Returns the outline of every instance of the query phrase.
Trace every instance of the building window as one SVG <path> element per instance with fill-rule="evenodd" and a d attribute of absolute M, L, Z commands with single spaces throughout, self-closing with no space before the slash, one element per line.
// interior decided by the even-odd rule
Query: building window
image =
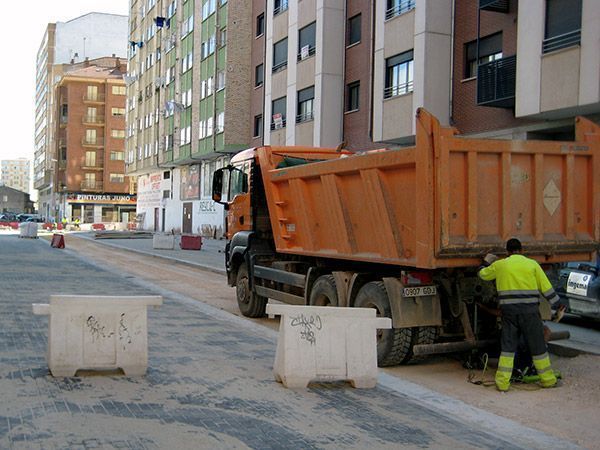
<path fill-rule="evenodd" d="M 286 98 L 285 96 L 272 101 L 272 115 L 271 130 L 284 128 L 286 124 L 286 109 L 287 105 Z"/>
<path fill-rule="evenodd" d="M 112 109 L 111 107 L 111 114 L 116 117 L 119 116 L 124 116 L 125 114 L 125 108 L 117 108 L 113 107 Z"/>
<path fill-rule="evenodd" d="M 113 183 L 124 183 L 124 174 L 116 173 L 110 173 L 110 182 Z"/>
<path fill-rule="evenodd" d="M 86 96 L 86 100 L 95 101 L 99 100 L 98 99 L 98 87 L 96 86 L 87 86 Z"/>
<path fill-rule="evenodd" d="M 316 33 L 316 22 L 314 22 L 299 30 L 298 60 L 301 60 L 315 54 L 316 43 L 315 39 Z"/>
<path fill-rule="evenodd" d="M 263 85 L 264 81 L 264 68 L 263 64 L 259 64 L 259 65 L 255 67 L 255 87 L 258 87 Z"/>
<path fill-rule="evenodd" d="M 221 90 L 225 88 L 225 84 L 226 76 L 225 71 L 220 71 L 217 73 L 216 88 L 217 91 Z"/>
<path fill-rule="evenodd" d="M 225 28 L 220 29 L 219 44 L 220 47 L 224 47 L 226 45 L 227 41 L 227 29 Z"/>
<path fill-rule="evenodd" d="M 580 44 L 581 36 L 582 0 L 546 0 L 545 36 L 542 51 L 546 53 Z"/>
<path fill-rule="evenodd" d="M 204 20 L 214 13 L 216 9 L 216 0 L 205 0 L 202 7 L 202 20 Z"/>
<path fill-rule="evenodd" d="M 224 125 L 225 121 L 224 112 L 219 112 L 216 119 L 216 133 L 220 133 L 224 131 Z"/>
<path fill-rule="evenodd" d="M 116 138 L 125 138 L 125 130 L 116 129 L 112 129 L 111 132 L 111 137 Z"/>
<path fill-rule="evenodd" d="M 263 13 L 256 17 L 256 32 L 255 36 L 258 37 L 262 36 L 264 34 L 265 24 L 265 20 L 264 13 Z"/>
<path fill-rule="evenodd" d="M 258 115 L 254 117 L 253 136 L 255 138 L 260 137 L 262 136 L 263 122 L 263 117 L 262 115 Z"/>
<path fill-rule="evenodd" d="M 117 161 L 124 160 L 124 152 L 122 151 L 111 151 L 110 154 L 110 160 Z"/>
<path fill-rule="evenodd" d="M 95 167 L 96 165 L 96 152 L 94 151 L 86 151 L 85 156 L 85 166 L 88 167 Z"/>
<path fill-rule="evenodd" d="M 384 98 L 388 98 L 408 93 L 413 91 L 413 50 L 409 51 L 386 59 L 386 68 L 385 81 Z"/>
<path fill-rule="evenodd" d="M 387 0 L 386 15 L 386 21 L 392 18 L 405 13 L 415 8 L 415 0 Z"/>
<path fill-rule="evenodd" d="M 287 38 L 285 38 L 274 44 L 273 51 L 273 66 L 272 70 L 274 73 L 284 69 L 287 65 L 287 60 L 288 42 Z"/>
<path fill-rule="evenodd" d="M 124 86 L 112 86 L 112 94 L 115 95 L 126 95 L 126 87 Z"/>
<path fill-rule="evenodd" d="M 347 46 L 353 45 L 359 43 L 361 39 L 361 14 L 358 14 L 349 19 L 347 25 Z"/>
<path fill-rule="evenodd" d="M 356 81 L 347 85 L 346 94 L 346 110 L 347 112 L 359 110 L 360 103 L 359 102 L 360 86 L 360 82 Z"/>
<path fill-rule="evenodd" d="M 479 43 L 479 61 L 477 64 L 477 41 L 473 41 L 465 44 L 465 53 L 466 57 L 464 78 L 477 77 L 477 66 L 502 58 L 502 33 L 497 33 L 492 35 L 480 38 Z"/>
<path fill-rule="evenodd" d="M 274 0 L 274 10 L 272 14 L 277 15 L 287 10 L 288 8 L 288 0 Z"/>
<path fill-rule="evenodd" d="M 313 120 L 313 110 L 314 90 L 314 86 L 298 91 L 297 98 L 297 111 L 296 122 L 300 123 L 308 121 Z"/>

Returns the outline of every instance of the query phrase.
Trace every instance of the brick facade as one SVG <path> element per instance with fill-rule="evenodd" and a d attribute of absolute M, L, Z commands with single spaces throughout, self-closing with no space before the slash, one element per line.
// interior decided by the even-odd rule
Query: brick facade
<path fill-rule="evenodd" d="M 477 39 L 478 2 L 470 0 L 456 0 L 455 7 L 454 51 L 453 72 L 452 123 L 462 133 L 473 133 L 510 128 L 529 123 L 531 121 L 514 118 L 514 110 L 510 109 L 482 106 L 477 106 L 477 77 L 465 78 L 466 53 L 465 55 L 466 44 Z M 508 13 L 481 11 L 480 39 L 498 32 L 502 32 L 502 53 L 504 58 L 516 54 L 517 36 L 517 1 L 510 0 Z"/>

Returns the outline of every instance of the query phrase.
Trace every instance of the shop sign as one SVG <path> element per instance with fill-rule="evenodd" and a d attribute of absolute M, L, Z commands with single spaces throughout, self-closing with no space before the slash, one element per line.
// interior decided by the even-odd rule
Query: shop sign
<path fill-rule="evenodd" d="M 120 194 L 90 194 L 76 193 L 72 193 L 67 195 L 67 203 L 94 203 L 117 204 L 129 204 L 136 205 L 136 195 Z"/>

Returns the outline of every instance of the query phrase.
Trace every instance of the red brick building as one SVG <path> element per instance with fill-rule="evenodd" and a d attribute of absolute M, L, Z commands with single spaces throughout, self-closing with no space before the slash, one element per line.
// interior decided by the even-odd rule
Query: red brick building
<path fill-rule="evenodd" d="M 57 217 L 66 217 L 70 220 L 80 219 L 82 223 L 107 222 L 129 222 L 135 213 L 135 195 L 129 195 L 129 179 L 125 175 L 125 151 L 124 147 L 126 90 L 123 75 L 126 71 L 126 65 L 117 58 L 112 58 L 112 64 L 95 65 L 93 61 L 79 68 L 65 73 L 56 88 L 57 121 L 55 162 L 58 168 L 54 185 L 55 191 Z"/>

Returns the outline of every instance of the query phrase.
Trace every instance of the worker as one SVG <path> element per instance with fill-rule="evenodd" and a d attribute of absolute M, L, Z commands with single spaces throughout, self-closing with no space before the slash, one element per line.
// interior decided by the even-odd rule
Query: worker
<path fill-rule="evenodd" d="M 63 215 L 62 221 L 63 229 L 66 229 L 67 223 L 68 222 L 66 217 L 64 216 Z"/>
<path fill-rule="evenodd" d="M 488 254 L 484 259 L 484 266 L 479 271 L 480 278 L 487 281 L 496 280 L 502 327 L 501 336 L 501 353 L 495 378 L 495 382 L 498 390 L 505 391 L 509 389 L 516 351 L 519 346 L 519 339 L 522 334 L 532 356 L 533 362 L 543 388 L 555 387 L 557 380 L 551 366 L 544 335 L 544 330 L 539 311 L 539 298 L 540 294 L 550 302 L 551 307 L 557 304 L 559 299 L 547 277 L 537 262 L 522 255 L 522 245 L 518 239 L 508 239 L 506 246 L 508 257 L 500 260 L 494 255 Z"/>
<path fill-rule="evenodd" d="M 76 230 L 80 230 L 80 221 L 79 217 L 76 217 L 74 222 L 75 228 Z"/>

